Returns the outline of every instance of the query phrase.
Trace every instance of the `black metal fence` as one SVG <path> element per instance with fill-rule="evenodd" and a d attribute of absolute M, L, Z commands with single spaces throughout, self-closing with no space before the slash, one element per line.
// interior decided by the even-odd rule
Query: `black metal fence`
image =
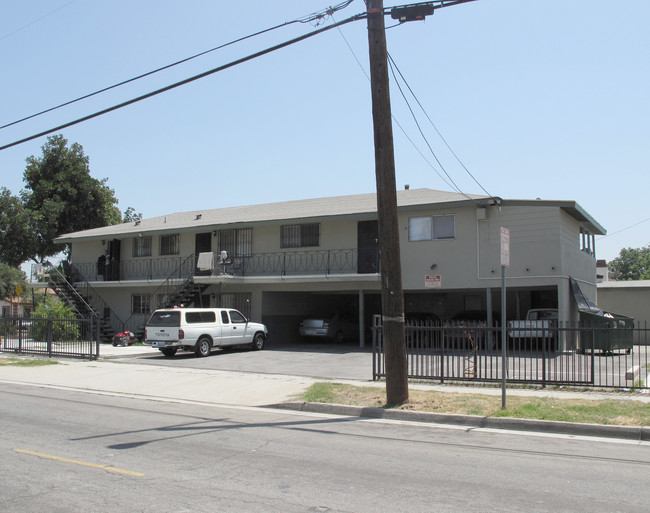
<path fill-rule="evenodd" d="M 51 357 L 60 356 L 95 359 L 99 356 L 98 327 L 97 321 L 92 318 L 86 319 L 46 319 L 19 317 L 0 318 L 0 352 L 10 353 L 43 355 Z"/>
<path fill-rule="evenodd" d="M 506 379 L 509 383 L 532 384 L 545 386 L 558 385 L 631 389 L 650 389 L 650 331 L 646 325 L 629 325 L 625 327 L 601 327 L 553 323 L 555 325 L 526 331 L 506 327 Z M 501 382 L 503 354 L 501 344 L 502 331 L 500 327 L 490 327 L 477 323 L 453 323 L 440 324 L 420 322 L 406 324 L 407 365 L 409 378 L 444 382 L 457 381 Z M 380 320 L 375 318 L 373 330 L 373 380 L 386 377 L 383 334 Z"/>

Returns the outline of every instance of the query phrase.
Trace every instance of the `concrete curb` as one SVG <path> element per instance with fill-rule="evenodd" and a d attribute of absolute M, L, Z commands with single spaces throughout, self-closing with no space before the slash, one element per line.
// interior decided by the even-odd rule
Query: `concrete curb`
<path fill-rule="evenodd" d="M 466 426 L 470 428 L 482 428 L 516 430 L 522 431 L 611 438 L 640 441 L 650 441 L 650 427 L 600 425 L 525 419 L 484 417 L 466 415 L 446 414 L 399 410 L 370 407 L 361 407 L 322 403 L 288 402 L 268 406 L 273 408 L 360 417 L 430 423 L 446 425 L 455 425 Z"/>

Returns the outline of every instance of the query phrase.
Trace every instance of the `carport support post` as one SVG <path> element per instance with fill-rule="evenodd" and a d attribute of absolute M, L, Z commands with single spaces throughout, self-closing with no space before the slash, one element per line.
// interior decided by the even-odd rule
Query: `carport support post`
<path fill-rule="evenodd" d="M 358 296 L 358 301 L 359 309 L 358 307 L 359 323 L 359 339 L 361 348 L 365 347 L 365 322 L 364 324 L 365 317 L 364 290 L 359 290 Z"/>
<path fill-rule="evenodd" d="M 367 0 L 369 52 L 374 139 L 379 237 L 379 246 L 381 258 L 382 324 L 385 356 L 387 405 L 391 406 L 402 404 L 408 400 L 408 381 L 405 336 L 404 303 L 401 274 L 394 154 L 385 30 L 383 0 Z"/>

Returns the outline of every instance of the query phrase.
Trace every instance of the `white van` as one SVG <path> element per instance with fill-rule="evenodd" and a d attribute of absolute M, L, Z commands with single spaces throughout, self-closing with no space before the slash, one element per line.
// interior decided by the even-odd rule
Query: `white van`
<path fill-rule="evenodd" d="M 179 349 L 195 352 L 197 356 L 203 357 L 209 355 L 212 347 L 248 346 L 254 350 L 261 350 L 264 346 L 268 336 L 266 325 L 249 321 L 237 310 L 225 308 L 172 308 L 155 311 L 146 323 L 144 343 L 158 349 L 166 356 L 172 357 Z"/>

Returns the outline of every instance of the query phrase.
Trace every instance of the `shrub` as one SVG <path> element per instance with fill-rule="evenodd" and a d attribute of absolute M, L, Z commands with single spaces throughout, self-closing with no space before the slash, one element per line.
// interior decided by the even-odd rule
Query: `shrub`
<path fill-rule="evenodd" d="M 76 317 L 73 309 L 64 303 L 53 298 L 48 297 L 36 308 L 32 316 L 31 334 L 33 339 L 39 341 L 47 341 L 49 320 L 52 320 L 52 341 L 77 340 L 80 338 L 80 332 L 79 325 L 75 320 Z"/>

